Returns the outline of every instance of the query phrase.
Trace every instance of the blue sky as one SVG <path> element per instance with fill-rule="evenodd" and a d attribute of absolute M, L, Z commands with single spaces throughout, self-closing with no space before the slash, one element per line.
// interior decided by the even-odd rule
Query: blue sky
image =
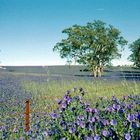
<path fill-rule="evenodd" d="M 140 36 L 140 0 L 0 0 L 0 51 L 1 49 L 0 56 L 1 65 L 58 65 L 65 64 L 65 61 L 60 58 L 58 53 L 52 51 L 53 46 L 65 36 L 61 32 L 62 30 L 75 24 L 85 25 L 87 22 L 91 22 L 94 20 L 101 20 L 107 23 L 107 24 L 111 24 L 122 32 L 122 34 L 130 43 L 139 38 Z M 125 50 L 122 54 L 122 58 L 119 60 L 114 60 L 113 63 L 115 65 L 121 64 L 125 64 L 129 63 L 127 59 L 130 53 L 127 45 Z"/>

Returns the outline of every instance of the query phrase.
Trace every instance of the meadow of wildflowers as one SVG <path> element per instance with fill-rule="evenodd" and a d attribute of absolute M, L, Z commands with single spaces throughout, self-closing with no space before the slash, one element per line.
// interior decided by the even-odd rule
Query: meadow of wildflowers
<path fill-rule="evenodd" d="M 53 139 L 60 139 L 65 140 L 76 139 L 90 140 L 111 139 L 118 140 L 122 139 L 129 140 L 133 139 L 134 140 L 139 140 L 140 138 L 140 95 L 132 96 L 125 96 L 121 98 L 123 99 L 118 100 L 114 95 L 111 100 L 109 100 L 103 97 L 101 97 L 96 101 L 95 105 L 91 107 L 92 106 L 88 103 L 84 102 L 84 101 L 83 97 L 85 93 L 83 89 L 82 88 L 78 89 L 74 88 L 74 92 L 78 91 L 81 95 L 77 96 L 73 96 L 71 95 L 71 91 L 67 91 L 63 98 L 63 99 L 58 101 L 59 107 L 57 110 L 55 110 L 50 114 L 51 118 L 48 125 L 48 129 L 47 132 L 49 136 Z"/>
<path fill-rule="evenodd" d="M 140 120 L 140 83 L 138 82 L 118 81 L 120 82 L 104 81 L 103 82 L 97 81 L 75 81 L 71 80 L 63 81 L 48 81 L 46 77 L 18 75 L 4 74 L 0 76 L 0 139 L 13 140 L 24 140 L 28 137 L 29 140 L 43 140 L 47 139 L 51 140 L 56 139 L 65 140 L 75 140 L 79 139 L 88 140 L 97 140 L 101 139 L 106 140 L 110 139 L 127 140 L 139 140 Z M 30 99 L 31 103 L 30 124 L 30 130 L 27 132 L 25 132 L 25 103 L 26 99 Z"/>

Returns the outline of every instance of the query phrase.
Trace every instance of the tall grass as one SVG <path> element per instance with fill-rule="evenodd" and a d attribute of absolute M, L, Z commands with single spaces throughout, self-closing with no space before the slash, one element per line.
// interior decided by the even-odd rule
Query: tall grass
<path fill-rule="evenodd" d="M 103 97 L 110 98 L 114 95 L 118 98 L 132 94 L 137 95 L 135 94 L 140 94 L 140 82 L 133 81 L 129 82 L 124 80 L 125 81 L 113 81 L 115 82 L 109 81 L 94 80 L 92 81 L 65 81 L 63 80 L 58 82 L 54 81 L 50 81 L 45 83 L 27 82 L 23 82 L 23 86 L 26 91 L 31 93 L 32 95 L 32 101 L 31 101 L 33 106 L 32 107 L 33 111 L 48 111 L 53 109 L 56 108 L 57 102 L 58 99 L 62 98 L 65 92 L 70 89 L 70 90 L 74 88 L 74 87 L 78 88 L 82 87 L 85 91 L 85 99 L 92 104 L 99 98 L 97 97 Z"/>

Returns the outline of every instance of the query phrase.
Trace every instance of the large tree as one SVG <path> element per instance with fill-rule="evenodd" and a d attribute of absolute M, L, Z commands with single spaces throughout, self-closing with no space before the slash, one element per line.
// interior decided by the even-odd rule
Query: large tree
<path fill-rule="evenodd" d="M 138 39 L 131 44 L 130 47 L 129 47 L 132 52 L 132 53 L 129 57 L 129 58 L 133 63 L 134 61 L 134 64 L 135 66 L 140 68 L 140 38 Z"/>
<path fill-rule="evenodd" d="M 116 58 L 121 56 L 120 51 L 127 42 L 120 34 L 121 34 L 119 30 L 110 25 L 107 26 L 106 23 L 103 22 L 99 20 L 95 20 L 95 21 L 91 23 L 87 23 L 85 26 L 75 25 L 69 28 L 63 30 L 62 33 L 63 33 L 67 34 L 67 38 L 62 40 L 55 45 L 53 49 L 54 51 L 58 51 L 60 54 L 61 58 L 67 58 L 68 61 L 73 59 L 80 64 L 84 64 L 88 66 L 89 68 L 93 73 L 95 77 L 98 76 L 96 75 L 101 76 L 101 71 L 103 71 L 103 67 L 107 64 L 111 62 L 112 59 Z"/>

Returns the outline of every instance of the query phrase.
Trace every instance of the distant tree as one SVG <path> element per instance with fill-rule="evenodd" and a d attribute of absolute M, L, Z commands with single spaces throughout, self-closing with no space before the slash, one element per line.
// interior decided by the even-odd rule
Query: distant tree
<path fill-rule="evenodd" d="M 129 47 L 132 52 L 132 53 L 129 57 L 129 58 L 133 63 L 134 61 L 134 66 L 139 67 L 140 69 L 140 38 L 138 39 L 131 44 L 130 47 Z"/>
<path fill-rule="evenodd" d="M 107 25 L 103 22 L 99 20 L 95 20 L 95 21 L 91 23 L 87 23 L 85 26 L 75 25 L 69 28 L 63 30 L 62 33 L 68 34 L 66 39 L 62 39 L 62 41 L 57 43 L 52 50 L 57 51 L 60 53 L 61 58 L 67 58 L 72 60 L 74 59 L 80 64 L 84 64 L 88 66 L 90 71 L 94 74 L 94 77 L 99 76 L 101 76 L 101 74 L 105 65 L 110 63 L 112 59 L 121 57 L 120 52 L 123 48 L 123 46 L 127 44 L 127 41 L 119 34 L 121 34 L 119 30 L 115 28 L 111 25 Z M 119 49 L 118 47 L 119 44 Z"/>

